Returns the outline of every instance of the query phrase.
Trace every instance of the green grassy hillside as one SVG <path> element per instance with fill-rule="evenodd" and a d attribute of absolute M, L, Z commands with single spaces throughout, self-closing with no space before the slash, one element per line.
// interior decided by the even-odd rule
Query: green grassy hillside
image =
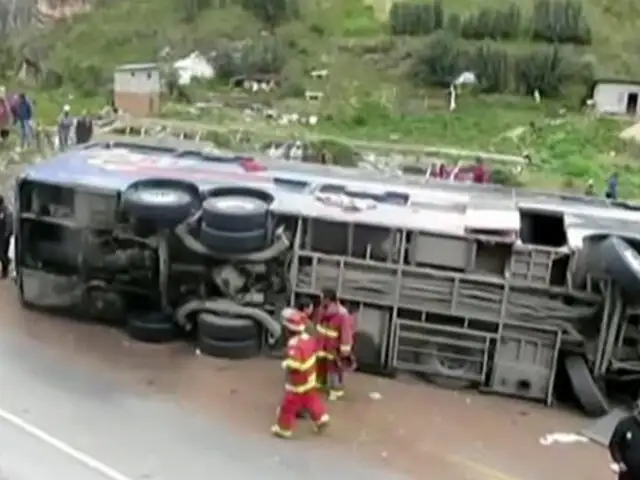
<path fill-rule="evenodd" d="M 39 110 L 46 117 L 52 117 L 61 97 L 83 106 L 103 103 L 113 68 L 122 63 L 155 61 L 167 46 L 172 59 L 196 49 L 203 51 L 227 51 L 231 41 L 252 41 L 254 46 L 243 50 L 249 70 L 277 70 L 284 83 L 279 92 L 261 100 L 283 110 L 319 113 L 323 119 L 313 130 L 364 139 L 392 140 L 512 153 L 531 152 L 535 164 L 525 175 L 526 182 L 546 186 L 580 185 L 591 177 L 602 183 L 613 167 L 623 172 L 621 191 L 629 196 L 640 196 L 640 173 L 634 159 L 634 149 L 618 140 L 618 133 L 630 123 L 624 120 L 601 120 L 586 116 L 578 110 L 589 79 L 595 76 L 640 78 L 640 65 L 634 58 L 638 42 L 635 28 L 640 16 L 640 3 L 629 0 L 583 0 L 581 21 L 588 27 L 591 41 L 586 45 L 564 44 L 559 50 L 563 60 L 561 94 L 544 96 L 540 106 L 523 93 L 516 75 L 527 54 L 552 47 L 532 40 L 534 0 L 523 0 L 517 4 L 521 22 L 514 39 L 464 40 L 449 18 L 457 14 L 461 20 L 486 8 L 505 9 L 509 3 L 496 0 L 448 0 L 442 3 L 443 12 L 442 29 L 427 27 L 424 35 L 392 36 L 388 18 L 392 3 L 387 0 L 307 0 L 297 3 L 296 15 L 268 26 L 254 15 L 260 0 L 114 0 L 98 4 L 93 11 L 47 29 L 22 36 L 17 47 L 42 60 L 45 66 L 63 74 L 63 84 L 42 85 L 38 90 Z M 416 58 L 434 51 L 433 41 L 444 36 L 449 45 L 446 54 L 457 58 L 439 67 L 456 72 L 466 67 L 500 72 L 493 75 L 503 83 L 501 96 L 468 90 L 460 94 L 458 110 L 448 112 L 442 72 L 420 72 L 423 84 L 415 83 Z M 228 82 L 220 80 L 191 89 L 195 99 L 214 91 L 223 97 L 229 93 Z M 324 91 L 324 101 L 312 106 L 300 97 L 305 89 Z M 330 70 L 327 81 L 313 81 L 305 72 L 317 67 Z M 506 66 L 497 68 L 491 59 L 497 55 L 506 58 Z M 271 0 L 277 6 L 294 6 L 294 0 Z M 477 49 L 481 44 L 487 53 L 480 56 Z"/>

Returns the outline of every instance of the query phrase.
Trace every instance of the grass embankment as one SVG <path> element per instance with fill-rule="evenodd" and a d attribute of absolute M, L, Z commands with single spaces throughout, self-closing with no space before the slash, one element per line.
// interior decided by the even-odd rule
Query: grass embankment
<path fill-rule="evenodd" d="M 621 192 L 628 196 L 640 196 L 640 173 L 634 161 L 634 150 L 617 138 L 626 123 L 615 120 L 594 120 L 576 112 L 581 91 L 559 103 L 543 100 L 542 105 L 535 105 L 531 99 L 506 96 L 476 96 L 470 93 L 460 94 L 458 111 L 447 112 L 444 91 L 419 91 L 407 82 L 405 73 L 412 49 L 421 39 L 391 39 L 384 18 L 390 3 L 386 0 L 333 0 L 323 2 L 305 1 L 302 18 L 275 29 L 275 34 L 286 48 L 285 82 L 294 81 L 309 89 L 320 89 L 325 92 L 325 100 L 313 107 L 298 99 L 286 98 L 286 89 L 265 101 L 282 110 L 305 109 L 327 115 L 331 120 L 320 121 L 313 131 L 344 137 L 436 145 L 510 153 L 531 152 L 535 163 L 525 174 L 526 181 L 537 186 L 552 187 L 580 185 L 591 177 L 601 184 L 612 169 L 617 168 L 623 173 Z M 78 109 L 103 105 L 105 100 L 78 88 L 84 77 L 95 82 L 120 63 L 156 61 L 165 47 L 171 47 L 173 58 L 193 50 L 210 51 L 225 41 L 257 38 L 263 29 L 254 17 L 239 8 L 209 8 L 190 24 L 183 20 L 184 13 L 176 0 L 110 1 L 88 13 L 38 34 L 26 42 L 42 54 L 48 65 L 77 80 L 68 82 L 60 91 L 36 93 L 40 115 L 46 122 L 54 119 L 61 103 L 70 102 Z M 593 34 L 593 47 L 576 47 L 571 49 L 575 55 L 589 59 L 600 75 L 640 78 L 640 66 L 628 52 L 633 51 L 636 34 L 636 21 L 640 16 L 640 3 L 624 0 L 585 0 L 584 6 Z M 447 12 L 468 13 L 486 6 L 504 6 L 496 0 L 453 0 L 444 4 Z M 324 82 L 313 81 L 303 74 L 311 67 L 327 66 L 331 76 Z M 524 51 L 532 46 L 526 40 L 509 43 L 509 48 Z M 213 83 L 204 90 L 226 92 L 226 86 Z M 200 118 L 204 121 L 219 121 L 219 113 Z M 294 127 L 291 134 L 304 133 L 304 127 Z M 526 14 L 531 1 L 520 4 Z M 559 108 L 566 108 L 567 113 L 558 117 Z"/>

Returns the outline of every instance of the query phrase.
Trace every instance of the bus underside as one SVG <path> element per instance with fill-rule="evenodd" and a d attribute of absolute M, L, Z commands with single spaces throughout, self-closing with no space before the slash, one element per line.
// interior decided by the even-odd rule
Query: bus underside
<path fill-rule="evenodd" d="M 268 207 L 273 198 L 261 191 L 237 187 L 215 189 L 203 195 L 193 185 L 175 180 L 140 181 L 124 192 L 95 192 L 26 181 L 18 185 L 16 244 L 17 283 L 24 306 L 69 312 L 126 328 L 132 337 L 142 341 L 161 342 L 183 337 L 194 339 L 201 352 L 234 359 L 276 352 L 283 346 L 278 312 L 301 295 L 315 297 L 323 287 L 335 288 L 346 305 L 357 314 L 356 355 L 360 370 L 385 375 L 405 371 L 447 388 L 473 388 L 553 403 L 558 367 L 568 374 L 574 393 L 588 415 L 601 415 L 609 409 L 600 380 L 613 380 L 633 390 L 640 365 L 637 312 L 609 276 L 578 274 L 589 261 L 566 248 L 566 231 L 556 216 L 523 211 L 520 243 L 483 231 L 461 238 L 274 214 Z M 591 257 L 621 246 L 599 237 Z"/>

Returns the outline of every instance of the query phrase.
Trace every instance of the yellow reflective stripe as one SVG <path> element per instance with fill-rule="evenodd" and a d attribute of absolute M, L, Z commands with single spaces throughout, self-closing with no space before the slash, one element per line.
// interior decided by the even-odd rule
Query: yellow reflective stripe
<path fill-rule="evenodd" d="M 322 351 L 318 353 L 318 357 L 328 359 L 334 359 L 336 358 L 334 354 L 329 352 L 323 351 Z"/>
<path fill-rule="evenodd" d="M 316 331 L 320 333 L 325 336 L 332 338 L 338 338 L 339 336 L 339 331 L 320 325 L 316 327 Z"/>
<path fill-rule="evenodd" d="M 298 393 L 304 393 L 313 389 L 317 388 L 317 380 L 315 372 L 314 374 L 310 375 L 306 383 L 301 385 L 292 385 L 287 383 L 285 386 L 285 390 L 289 392 Z"/>
<path fill-rule="evenodd" d="M 314 355 L 304 362 L 299 362 L 292 359 L 287 359 L 284 361 L 282 363 L 283 368 L 286 368 L 299 371 L 305 371 L 313 367 L 316 362 L 316 355 Z"/>
<path fill-rule="evenodd" d="M 341 345 L 340 348 L 341 353 L 350 353 L 352 348 L 352 345 L 348 344 L 349 345 L 345 344 L 346 345 Z"/>
<path fill-rule="evenodd" d="M 283 428 L 276 424 L 271 427 L 271 430 L 274 434 L 287 437 L 291 437 L 293 433 L 291 430 L 287 430 Z"/>

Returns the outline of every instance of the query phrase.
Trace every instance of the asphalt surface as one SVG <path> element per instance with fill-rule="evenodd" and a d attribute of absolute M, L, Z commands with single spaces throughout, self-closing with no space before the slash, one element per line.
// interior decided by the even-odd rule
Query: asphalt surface
<path fill-rule="evenodd" d="M 24 480 L 53 478 L 53 475 L 64 475 L 64 480 L 104 480 L 103 476 L 90 468 L 38 439 L 21 429 L 3 421 L 0 425 L 0 442 L 2 446 L 2 452 L 0 456 L 0 480 Z"/>
<path fill-rule="evenodd" d="M 85 366 L 78 365 L 43 349 L 42 345 L 11 330 L 2 330 L 0 334 L 0 455 L 0 480 L 49 480 L 55 478 L 70 480 L 108 479 L 113 480 L 171 480 L 217 478 L 280 480 L 318 479 L 330 477 L 368 480 L 404 478 L 352 463 L 347 458 L 343 464 L 336 465 L 334 455 L 330 464 L 323 452 L 306 450 L 303 445 L 234 431 L 231 427 L 203 417 L 155 396 L 143 396 Z"/>

